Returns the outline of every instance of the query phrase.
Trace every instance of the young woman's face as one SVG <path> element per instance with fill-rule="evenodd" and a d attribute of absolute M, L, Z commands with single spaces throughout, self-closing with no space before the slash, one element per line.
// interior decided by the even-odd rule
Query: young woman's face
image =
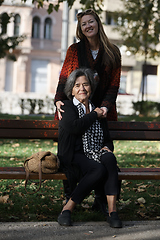
<path fill-rule="evenodd" d="M 98 30 L 98 24 L 93 15 L 84 15 L 81 19 L 81 21 L 80 21 L 82 33 L 88 38 L 86 39 L 90 38 L 94 38 L 93 37 L 97 36 Z"/>
<path fill-rule="evenodd" d="M 88 99 L 91 94 L 91 87 L 88 81 L 85 76 L 81 76 L 77 78 L 74 86 L 72 90 L 72 96 L 73 96 L 82 103 L 86 103 L 87 100 L 88 102 Z"/>

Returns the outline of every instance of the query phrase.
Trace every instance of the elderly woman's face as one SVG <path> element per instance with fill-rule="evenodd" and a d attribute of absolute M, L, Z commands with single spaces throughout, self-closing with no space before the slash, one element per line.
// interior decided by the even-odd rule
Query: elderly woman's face
<path fill-rule="evenodd" d="M 72 96 L 73 96 L 82 103 L 86 103 L 87 100 L 88 102 L 88 99 L 91 94 L 91 87 L 89 82 L 86 78 L 85 76 L 81 76 L 77 78 L 74 86 L 72 90 Z"/>

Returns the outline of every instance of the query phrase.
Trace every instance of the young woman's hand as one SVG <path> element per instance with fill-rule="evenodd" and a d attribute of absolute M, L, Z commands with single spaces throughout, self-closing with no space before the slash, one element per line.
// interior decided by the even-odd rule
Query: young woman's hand
<path fill-rule="evenodd" d="M 97 108 L 93 110 L 96 112 L 97 112 L 98 118 L 102 118 L 103 116 L 103 110 L 102 109 L 97 107 Z"/>
<path fill-rule="evenodd" d="M 107 113 L 108 109 L 105 107 L 104 107 L 99 108 L 103 111 L 103 115 L 102 118 L 106 118 L 107 117 Z"/>
<path fill-rule="evenodd" d="M 57 109 L 58 113 L 58 117 L 60 121 L 62 118 L 61 112 L 63 112 L 65 111 L 61 109 L 61 106 L 65 104 L 61 101 L 57 101 L 56 104 Z"/>

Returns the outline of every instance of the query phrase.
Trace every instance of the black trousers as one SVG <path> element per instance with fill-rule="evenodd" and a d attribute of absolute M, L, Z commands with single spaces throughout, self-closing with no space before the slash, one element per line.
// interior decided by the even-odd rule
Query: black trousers
<path fill-rule="evenodd" d="M 71 198 L 75 203 L 80 204 L 87 195 L 93 190 L 97 193 L 102 191 L 107 195 L 118 195 L 119 193 L 118 173 L 117 166 L 117 162 L 115 157 L 113 153 L 109 152 L 107 152 L 101 156 L 101 163 L 99 163 L 85 156 L 84 153 L 75 153 L 74 158 L 74 162 L 81 171 L 82 173 L 82 177 L 79 182 L 77 186 L 71 195 Z"/>

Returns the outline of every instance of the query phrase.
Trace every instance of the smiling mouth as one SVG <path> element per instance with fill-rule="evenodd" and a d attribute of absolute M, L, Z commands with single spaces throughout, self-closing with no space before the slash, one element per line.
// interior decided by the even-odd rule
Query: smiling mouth
<path fill-rule="evenodd" d="M 82 92 L 80 93 L 78 94 L 80 95 L 87 95 L 87 92 Z"/>
<path fill-rule="evenodd" d="M 88 29 L 87 32 L 92 31 L 94 30 L 92 29 Z"/>

